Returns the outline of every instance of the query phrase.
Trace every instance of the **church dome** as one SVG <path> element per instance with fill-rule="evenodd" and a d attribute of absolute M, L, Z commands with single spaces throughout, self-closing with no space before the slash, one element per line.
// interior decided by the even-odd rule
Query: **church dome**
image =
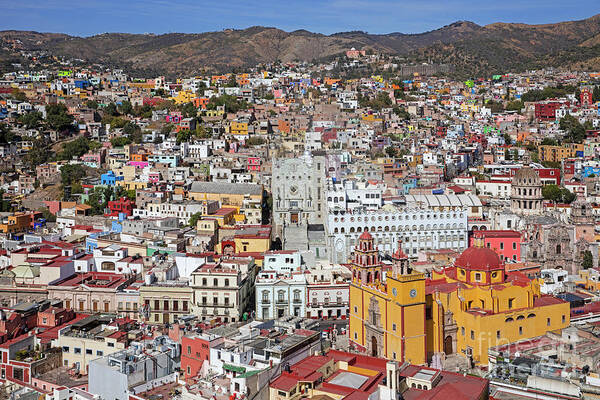
<path fill-rule="evenodd" d="M 541 186 L 542 184 L 541 180 L 537 172 L 533 168 L 529 167 L 521 167 L 516 173 L 512 181 L 512 185 L 519 186 Z"/>
<path fill-rule="evenodd" d="M 477 247 L 473 246 L 468 248 L 456 259 L 455 264 L 456 267 L 462 268 L 470 270 L 487 271 L 491 270 L 502 269 L 503 265 L 500 258 L 496 252 L 489 248 L 485 247 Z"/>
<path fill-rule="evenodd" d="M 372 240 L 373 238 L 371 234 L 367 231 L 365 231 L 360 235 L 359 240 Z"/>

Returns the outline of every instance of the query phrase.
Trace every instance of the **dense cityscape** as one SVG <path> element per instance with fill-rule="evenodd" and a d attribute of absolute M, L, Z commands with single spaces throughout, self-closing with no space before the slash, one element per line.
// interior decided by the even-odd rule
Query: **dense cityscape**
<path fill-rule="evenodd" d="M 452 64 L 407 62 L 372 49 L 351 47 L 326 61 L 261 63 L 253 67 L 187 76 L 144 76 L 135 70 L 26 50 L 18 39 L 3 37 L 0 44 L 21 58 L 4 67 L 0 81 L 0 399 L 89 400 L 213 400 L 584 399 L 600 397 L 600 70 L 546 68 L 460 80 Z"/>

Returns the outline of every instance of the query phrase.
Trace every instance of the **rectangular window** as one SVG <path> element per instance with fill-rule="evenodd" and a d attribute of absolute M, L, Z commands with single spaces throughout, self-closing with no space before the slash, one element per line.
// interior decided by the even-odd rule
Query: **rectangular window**
<path fill-rule="evenodd" d="M 115 347 L 115 344 L 112 342 L 107 342 L 107 346 L 110 347 Z"/>
<path fill-rule="evenodd" d="M 516 299 L 512 298 L 509 298 L 508 301 L 508 309 L 512 309 L 513 308 L 514 300 Z"/>
<path fill-rule="evenodd" d="M 547 318 L 547 326 L 551 326 L 551 318 Z"/>
<path fill-rule="evenodd" d="M 396 326 L 395 322 L 392 326 L 392 330 L 395 331 L 396 331 Z"/>
<path fill-rule="evenodd" d="M 81 348 L 75 347 L 74 349 L 74 353 L 77 354 L 81 354 Z"/>
<path fill-rule="evenodd" d="M 461 327 L 461 332 L 462 336 L 465 336 L 465 328 L 463 327 Z"/>
<path fill-rule="evenodd" d="M 69 346 L 63 346 L 62 348 L 63 352 L 68 353 L 69 351 Z"/>
<path fill-rule="evenodd" d="M 86 354 L 90 355 L 94 354 L 93 353 L 92 349 L 86 349 Z"/>
<path fill-rule="evenodd" d="M 97 356 L 103 356 L 103 351 L 99 350 L 97 350 L 96 353 Z"/>
<path fill-rule="evenodd" d="M 501 335 L 501 331 L 499 330 L 497 330 L 496 335 L 497 339 L 500 339 Z"/>
<path fill-rule="evenodd" d="M 562 323 L 564 324 L 566 321 L 566 316 L 564 315 L 562 315 Z"/>
<path fill-rule="evenodd" d="M 475 334 L 473 330 L 471 330 L 470 333 L 471 340 L 474 340 L 475 336 Z"/>
<path fill-rule="evenodd" d="M 519 327 L 519 335 L 522 335 L 523 333 L 523 327 Z"/>

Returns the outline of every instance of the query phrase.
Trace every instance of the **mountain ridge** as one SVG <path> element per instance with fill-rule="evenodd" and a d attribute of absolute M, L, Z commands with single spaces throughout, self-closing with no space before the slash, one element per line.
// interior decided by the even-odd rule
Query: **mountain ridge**
<path fill-rule="evenodd" d="M 570 57 L 580 62 L 600 56 L 595 50 L 600 42 L 600 13 L 586 19 L 546 24 L 529 24 L 500 22 L 482 25 L 469 21 L 457 21 L 427 32 L 409 34 L 398 32 L 383 34 L 372 34 L 361 31 L 340 32 L 327 35 L 301 29 L 288 32 L 275 27 L 253 26 L 246 28 L 197 33 L 166 33 L 162 34 L 104 33 L 83 37 L 60 33 L 10 30 L 0 31 L 0 47 L 14 57 L 21 51 L 45 51 L 49 54 L 128 68 L 133 71 L 149 71 L 171 75 L 187 75 L 205 71 L 227 71 L 249 67 L 261 63 L 311 61 L 338 55 L 353 47 L 404 57 L 413 62 L 429 61 L 454 64 L 458 72 L 467 75 L 498 73 L 523 69 L 533 65 L 539 65 L 540 59 L 545 57 L 559 64 L 550 66 L 568 66 Z"/>

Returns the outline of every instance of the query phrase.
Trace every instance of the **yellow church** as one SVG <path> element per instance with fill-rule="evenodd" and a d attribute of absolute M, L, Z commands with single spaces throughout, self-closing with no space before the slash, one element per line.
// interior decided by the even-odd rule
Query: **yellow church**
<path fill-rule="evenodd" d="M 432 273 L 430 278 L 411 270 L 400 243 L 390 266 L 381 263 L 372 236 L 365 232 L 360 238 L 351 259 L 353 275 L 350 291 L 350 308 L 349 333 L 352 346 L 371 355 L 423 365 L 436 354 L 458 353 L 470 359 L 476 364 L 488 365 L 488 347 L 524 340 L 569 326 L 569 304 L 555 297 L 541 294 L 539 279 L 532 280 L 517 272 L 506 273 L 500 257 L 491 249 L 484 247 L 482 238 L 475 238 L 474 246 L 465 250 L 456 260 L 454 265 Z"/>

